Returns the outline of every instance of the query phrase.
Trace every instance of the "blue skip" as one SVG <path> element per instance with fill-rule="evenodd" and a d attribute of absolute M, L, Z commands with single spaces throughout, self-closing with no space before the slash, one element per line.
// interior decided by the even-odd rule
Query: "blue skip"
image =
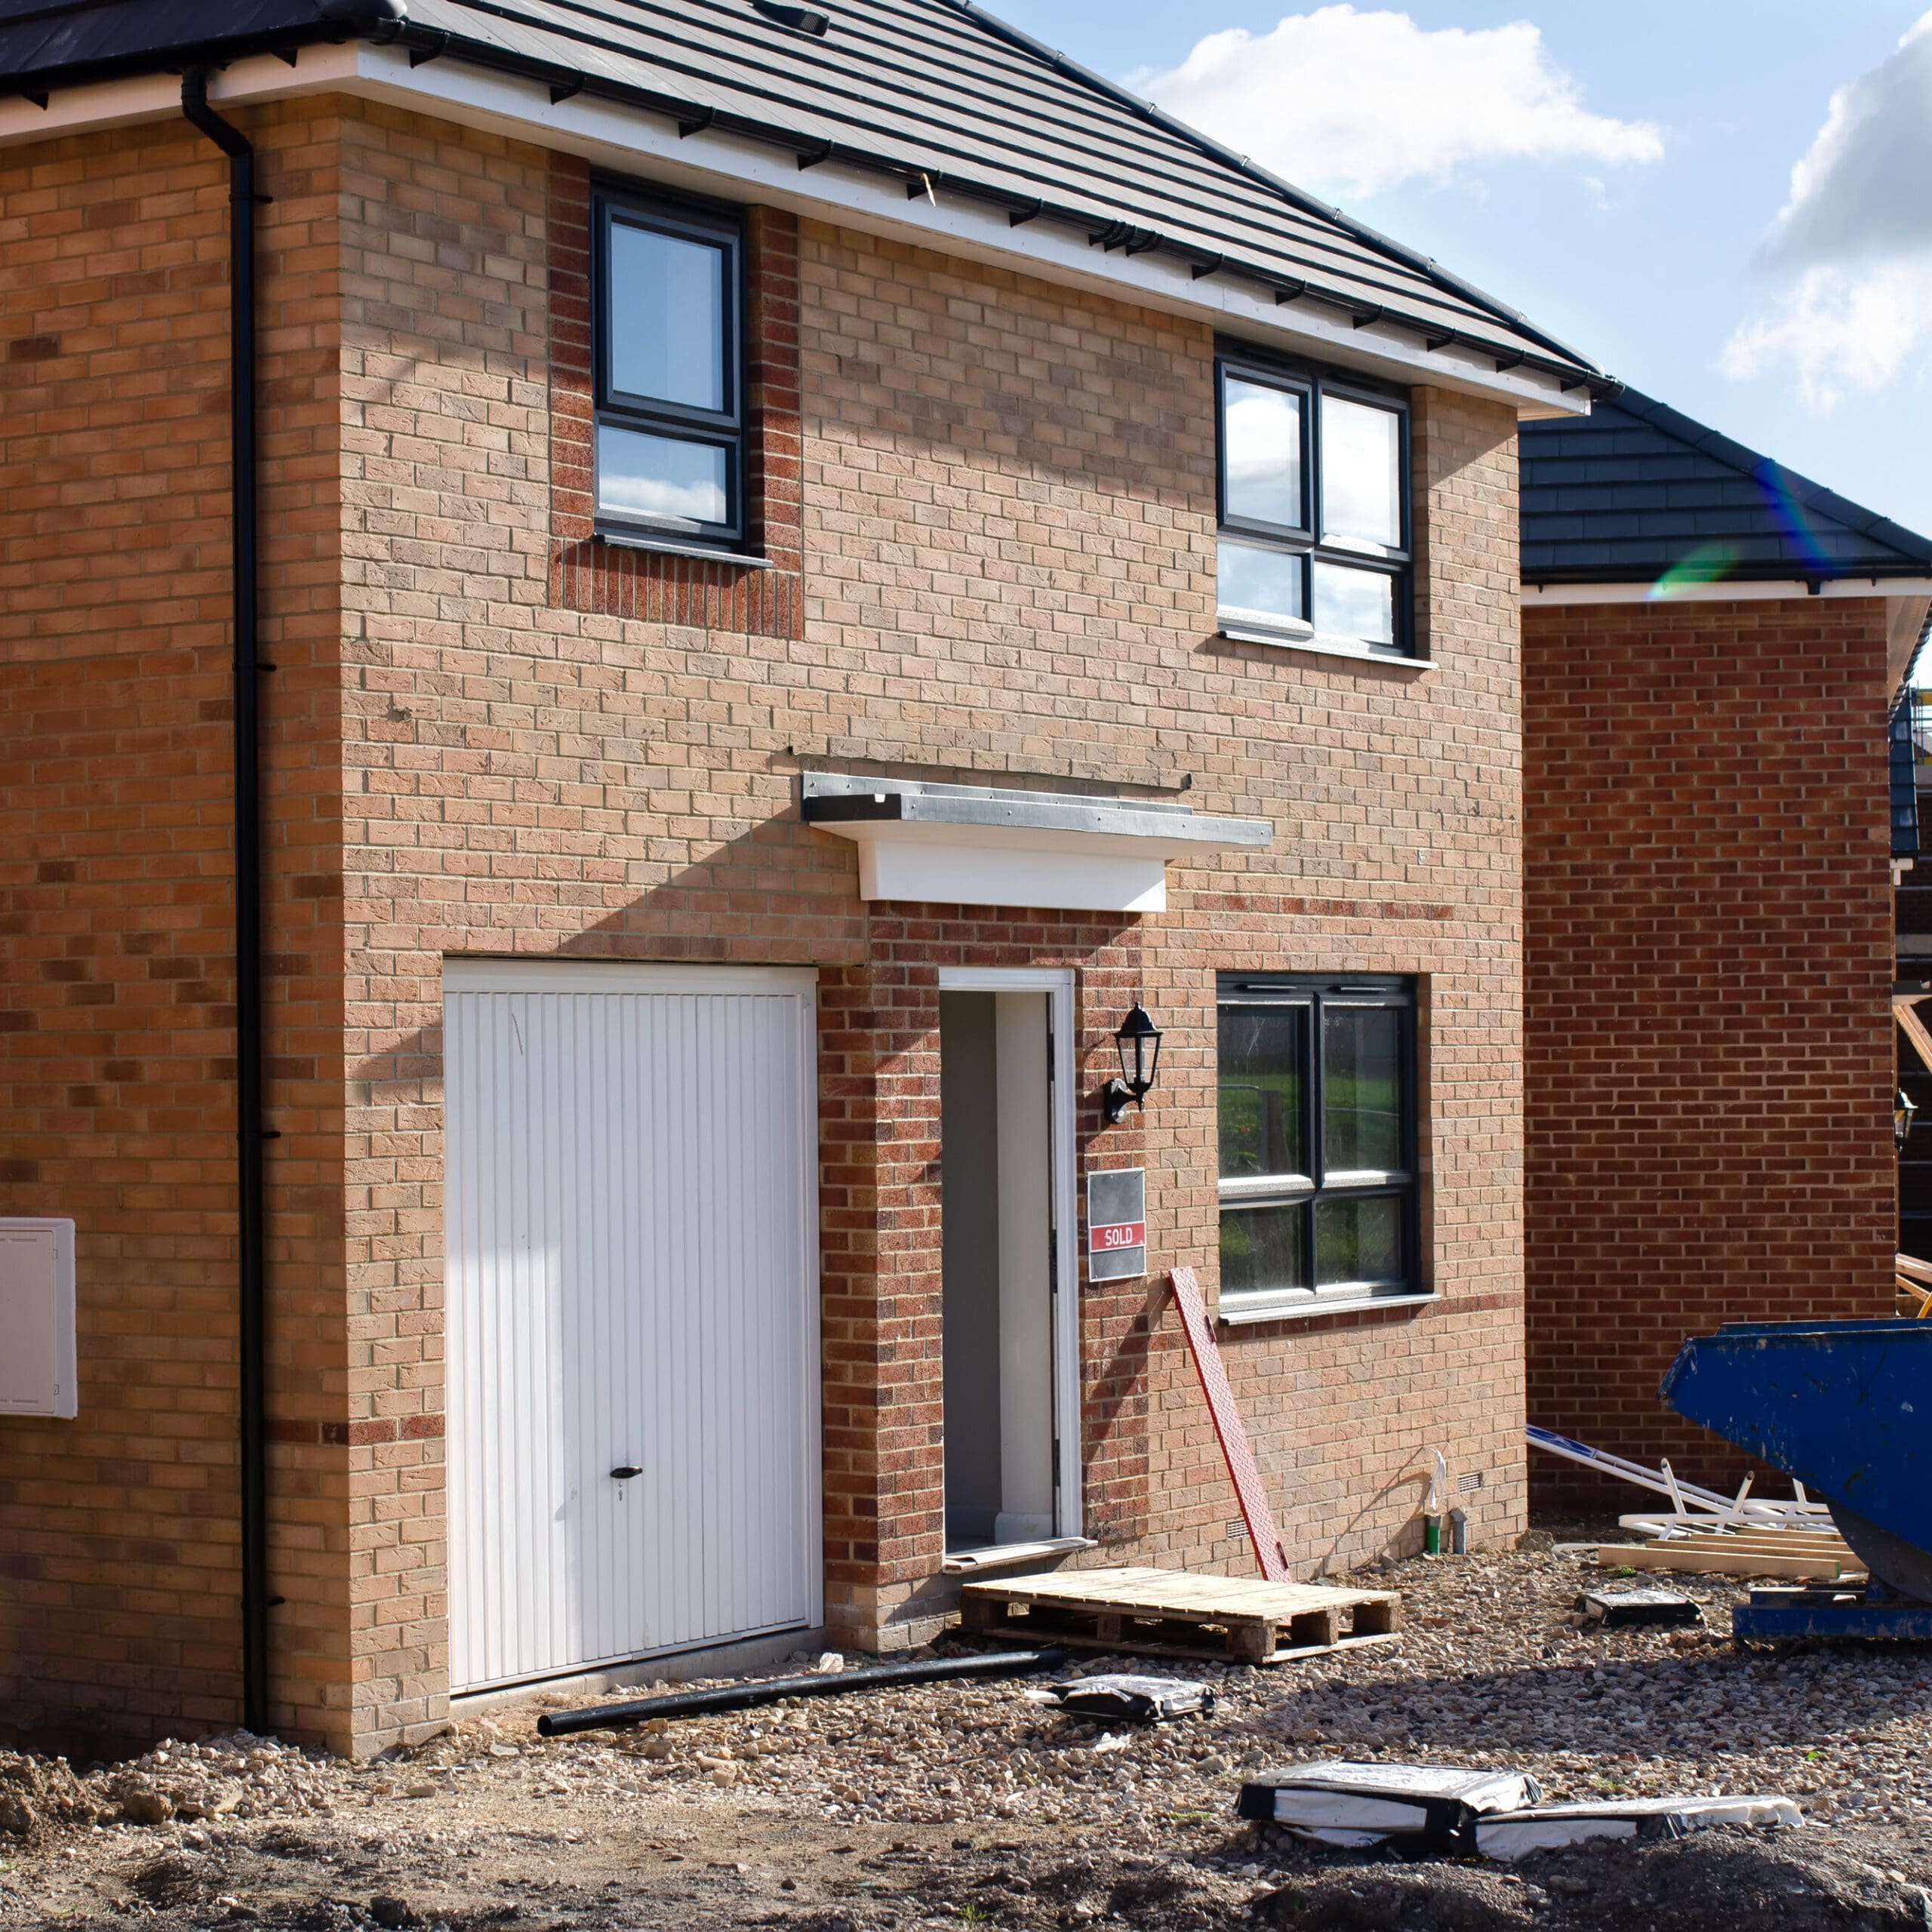
<path fill-rule="evenodd" d="M 1734 1632 L 1740 1638 L 1866 1635 L 1932 1638 L 1932 1321 L 1879 1320 L 1733 1325 L 1685 1342 L 1660 1390 L 1669 1406 L 1797 1481 L 1829 1506 L 1838 1529 L 1869 1569 L 1873 1587 L 1863 1596 L 1835 1590 L 1758 1591 L 1734 1613 Z"/>

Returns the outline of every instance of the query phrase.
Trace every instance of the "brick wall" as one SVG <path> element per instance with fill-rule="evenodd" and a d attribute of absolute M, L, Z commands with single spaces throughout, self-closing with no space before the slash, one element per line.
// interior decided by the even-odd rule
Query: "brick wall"
<path fill-rule="evenodd" d="M 1727 1485 L 1743 1473 L 1739 1453 L 1668 1412 L 1655 1392 L 1681 1340 L 1727 1320 L 1872 1316 L 1890 1312 L 1895 1185 L 1889 1125 L 1894 1051 L 1887 996 L 1892 973 L 1885 756 L 1885 608 L 1878 598 L 1556 608 L 1525 616 L 1528 1365 L 1531 1419 L 1616 1452 Z M 1630 1499 L 1542 1457 L 1531 1473 L 1550 1500 Z"/>
<path fill-rule="evenodd" d="M 0 1418 L 0 1722 L 87 1749 L 168 1729 L 232 1724 L 239 1715 L 226 278 L 227 166 L 210 143 L 174 122 L 0 153 L 0 1212 L 72 1216 L 77 1223 L 81 1389 L 77 1420 Z M 247 116 L 275 202 L 261 211 L 265 641 L 266 958 L 274 1140 L 268 1150 L 273 1497 L 278 1721 L 318 1731 L 346 1628 L 342 1458 L 321 1432 L 343 1415 L 339 823 L 332 145 L 325 122 L 307 108 Z"/>
<path fill-rule="evenodd" d="M 322 412 L 314 509 L 277 527 L 317 546 L 273 578 L 276 621 L 316 623 L 313 741 L 278 720 L 273 783 L 314 798 L 304 857 L 277 854 L 278 903 L 327 921 L 340 963 L 303 1024 L 278 1009 L 273 1106 L 312 1098 L 313 1195 L 278 1195 L 278 1296 L 313 1278 L 314 1305 L 278 1303 L 278 1346 L 312 1349 L 277 1385 L 278 1589 L 302 1577 L 278 1632 L 288 1721 L 365 1750 L 439 1721 L 447 1697 L 442 1481 L 441 962 L 455 953 L 795 962 L 820 971 L 829 1614 L 850 1637 L 903 1644 L 937 1615 L 936 986 L 940 964 L 1066 964 L 1078 975 L 1082 1155 L 1146 1161 L 1154 1267 L 1215 1260 L 1214 975 L 1226 968 L 1404 972 L 1422 983 L 1430 1306 L 1229 1331 L 1230 1366 L 1297 1563 L 1306 1571 L 1413 1542 L 1432 1448 L 1486 1484 L 1468 1498 L 1479 1537 L 1521 1524 L 1518 665 L 1512 422 L 1501 408 L 1419 392 L 1414 438 L 1432 670 L 1343 663 L 1224 641 L 1214 635 L 1212 340 L 1205 328 L 819 224 L 758 217 L 769 528 L 786 476 L 787 328 L 796 327 L 799 564 L 796 615 L 653 563 L 582 568 L 582 181 L 577 163 L 383 108 L 332 103 L 274 121 L 273 221 L 294 219 L 301 164 L 330 186 L 308 241 L 328 355 L 286 405 Z M 860 903 L 851 846 L 799 823 L 796 773 L 823 762 L 1034 785 L 1086 783 L 1275 820 L 1272 851 L 1170 868 L 1170 911 L 1144 919 Z M 1153 1282 L 1115 1285 L 1082 1303 L 1089 1506 L 1110 1557 L 1242 1565 L 1225 1477 L 1173 1322 Z M 1168 1031 L 1161 1084 L 1143 1121 L 1102 1131 L 1094 1103 L 1121 1013 L 1138 993 Z M 221 182 L 192 150 L 162 145 L 140 168 L 187 168 L 204 250 L 216 247 Z M 211 1497 L 232 1481 L 226 1366 L 205 1386 Z M 211 1709 L 226 1680 L 226 1578 L 180 1624 L 211 1641 Z M 222 503 L 211 500 L 202 648 L 219 663 Z M 9 1436 L 8 1481 L 45 1481 L 56 1432 Z M 210 1199 L 202 1292 L 225 1292 L 225 1203 Z M 65 1518 L 44 1546 L 97 1588 L 80 1518 Z M 223 1186 L 225 1121 L 204 1143 L 208 1187 Z M 64 672 L 71 648 L 30 619 L 25 632 Z M 155 1244 L 127 1214 L 119 1238 L 150 1269 Z M 129 1187 L 156 1185 L 152 1148 L 130 1150 Z M 172 607 L 156 607 L 170 647 L 196 632 Z M 219 281 L 199 296 L 217 355 Z M 201 943 L 218 953 L 219 888 Z M 100 614 L 75 590 L 75 629 Z"/>

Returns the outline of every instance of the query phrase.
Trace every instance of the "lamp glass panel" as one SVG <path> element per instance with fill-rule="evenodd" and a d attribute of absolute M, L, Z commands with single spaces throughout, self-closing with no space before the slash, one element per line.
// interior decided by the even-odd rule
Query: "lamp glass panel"
<path fill-rule="evenodd" d="M 1223 1294 L 1309 1289 L 1306 1255 L 1306 1203 L 1223 1208 L 1220 1221 L 1220 1269 Z"/>
<path fill-rule="evenodd" d="M 623 393 L 688 407 L 721 411 L 726 408 L 724 312 L 727 253 L 722 247 L 614 220 L 610 227 L 608 323 L 611 387 Z"/>
<path fill-rule="evenodd" d="M 1226 514 L 1229 518 L 1300 530 L 1308 527 L 1303 463 L 1303 398 L 1301 394 L 1229 375 L 1223 380 L 1223 454 Z"/>
<path fill-rule="evenodd" d="M 1398 1013 L 1387 1008 L 1352 1008 L 1329 1004 L 1323 1014 L 1323 1116 L 1324 1171 L 1329 1175 L 1346 1171 L 1392 1172 L 1403 1168 L 1401 1022 Z"/>
<path fill-rule="evenodd" d="M 1308 1057 L 1308 1008 L 1294 1006 L 1222 1007 L 1219 1011 L 1217 1070 L 1220 1177 L 1228 1178 L 1271 1176 L 1305 1176 L 1309 1173 L 1304 1109 Z"/>

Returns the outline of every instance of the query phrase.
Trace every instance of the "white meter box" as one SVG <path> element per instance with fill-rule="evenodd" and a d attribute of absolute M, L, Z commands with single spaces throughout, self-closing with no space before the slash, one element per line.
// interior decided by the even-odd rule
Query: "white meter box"
<path fill-rule="evenodd" d="M 77 1361 L 74 1222 L 68 1219 L 0 1217 L 0 1413 L 74 1418 L 77 1414 Z"/>

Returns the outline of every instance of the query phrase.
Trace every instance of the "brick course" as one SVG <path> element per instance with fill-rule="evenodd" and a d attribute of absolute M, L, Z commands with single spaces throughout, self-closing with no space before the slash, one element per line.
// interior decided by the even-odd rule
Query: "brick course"
<path fill-rule="evenodd" d="M 1656 1389 L 1683 1339 L 1730 1320 L 1871 1317 L 1890 1312 L 1896 1199 L 1889 1115 L 1893 1051 L 1886 1004 L 1892 973 L 1885 748 L 1887 611 L 1881 598 L 1557 607 L 1525 614 L 1526 794 L 1528 1382 L 1531 1420 L 1620 1454 L 1728 1487 L 1744 1472 L 1740 1453 L 1666 1410 Z M 1538 1495 L 1556 1501 L 1630 1500 L 1546 1457 L 1532 1466 Z"/>
<path fill-rule="evenodd" d="M 281 1614 L 281 1715 L 344 1749 L 369 1749 L 440 1721 L 447 1707 L 441 1419 L 441 961 L 451 953 L 772 961 L 819 968 L 828 1616 L 847 1638 L 890 1647 L 916 1640 L 946 1607 L 940 1575 L 937 974 L 942 963 L 1068 965 L 1078 974 L 1081 1156 L 1146 1162 L 1152 1266 L 1215 1266 L 1214 976 L 1221 968 L 1409 972 L 1422 991 L 1427 1266 L 1435 1304 L 1227 1331 L 1230 1374 L 1303 1572 L 1414 1541 L 1432 1448 L 1484 1484 L 1466 1497 L 1479 1537 L 1522 1524 L 1520 755 L 1513 424 L 1506 408 L 1429 389 L 1415 394 L 1415 481 L 1429 670 L 1343 663 L 1224 641 L 1214 634 L 1213 340 L 1206 328 L 809 220 L 752 216 L 766 537 L 781 562 L 756 595 L 651 559 L 583 567 L 583 170 L 575 162 L 381 107 L 325 101 L 263 119 L 273 223 L 291 217 L 295 157 L 328 188 L 305 235 L 325 362 L 276 401 L 314 475 L 303 561 L 277 566 L 271 608 L 314 614 L 318 683 L 300 736 L 278 720 L 274 783 L 304 799 L 300 862 L 277 850 L 278 901 L 328 932 L 303 1020 L 275 1012 L 274 1106 L 302 1104 L 312 1196 L 276 1198 L 277 1290 L 281 1338 L 304 1372 L 277 1382 L 278 1586 L 310 1608 Z M 1170 866 L 1168 912 L 1147 918 L 860 903 L 851 848 L 798 821 L 796 773 L 823 762 L 1029 785 L 1088 783 L 1275 821 L 1272 850 Z M 1082 1300 L 1088 1513 L 1105 1558 L 1242 1566 L 1232 1500 L 1174 1323 L 1153 1282 L 1111 1285 Z M 1144 1117 L 1103 1130 L 1095 1102 L 1121 1012 L 1138 995 L 1168 1030 L 1160 1084 Z M 226 1294 L 226 1142 L 206 1135 L 200 1291 Z M 189 1377 L 211 1458 L 232 1475 L 232 1346 Z M 215 249 L 218 174 L 171 133 L 130 179 L 183 177 Z M 205 484 L 206 675 L 220 663 L 224 475 Z M 226 1683 L 226 1572 L 188 1625 L 207 1634 L 211 1712 Z M 5 1426 L 8 1480 L 45 1482 L 59 1431 Z M 76 1130 L 38 1113 L 8 1158 L 80 1162 Z M 120 1638 L 63 1681 L 104 1691 L 131 1668 Z M 67 1168 L 7 1195 L 42 1212 L 76 1200 Z M 27 610 L 14 626 L 66 675 L 69 646 Z M 220 1007 L 205 1017 L 202 1077 L 221 1106 Z M 48 443 L 10 445 L 20 488 L 42 487 Z M 202 924 L 211 980 L 224 962 L 219 884 Z M 34 903 L 37 930 L 72 900 L 58 879 Z M 77 146 L 75 179 L 128 148 Z M 35 1519 L 71 1554 L 78 1518 Z M 227 1534 L 229 1494 L 211 1486 L 203 1511 Z M 796 540 L 783 525 L 796 434 Z M 225 721 L 209 715 L 207 756 L 218 771 Z M 84 1600 L 77 1582 L 35 1599 L 48 1608 Z M 218 795 L 205 863 L 221 878 Z M 177 1521 L 159 1540 L 177 1553 L 198 1540 Z M 98 621 L 79 589 L 68 633 Z M 219 330 L 220 276 L 198 297 Z M 21 338 L 52 327 L 30 301 Z M 179 648 L 187 615 L 156 618 Z"/>

